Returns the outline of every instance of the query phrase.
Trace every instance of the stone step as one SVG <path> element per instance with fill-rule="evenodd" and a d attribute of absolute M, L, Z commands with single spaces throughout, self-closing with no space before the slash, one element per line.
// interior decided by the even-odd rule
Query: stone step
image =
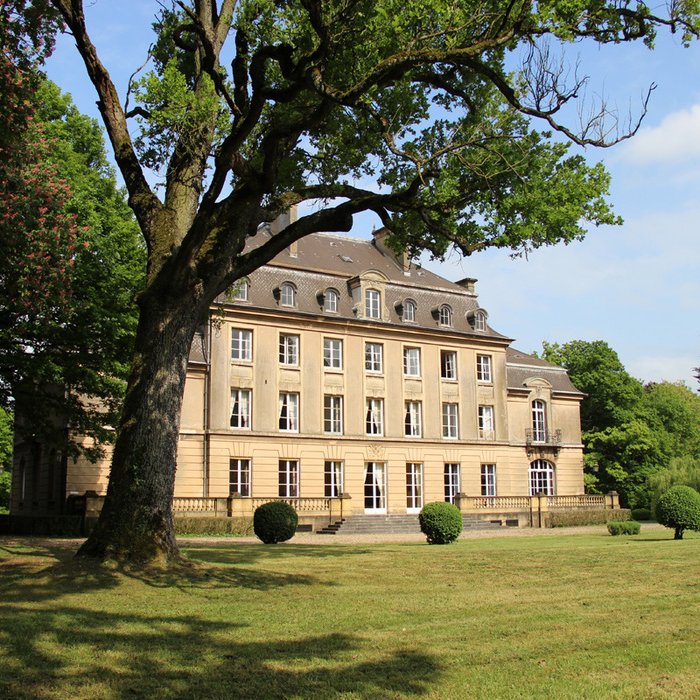
<path fill-rule="evenodd" d="M 328 525 L 321 529 L 317 530 L 317 534 L 333 535 L 339 532 L 343 534 L 416 534 L 421 532 L 417 515 L 407 515 L 397 514 L 395 515 L 362 515 L 352 516 Z M 501 523 L 481 520 L 471 517 L 464 517 L 463 522 L 464 529 L 475 530 L 484 530 L 500 528 Z"/>

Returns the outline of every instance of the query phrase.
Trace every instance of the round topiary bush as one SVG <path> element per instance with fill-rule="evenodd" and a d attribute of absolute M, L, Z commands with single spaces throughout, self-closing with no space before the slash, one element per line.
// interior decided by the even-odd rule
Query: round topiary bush
<path fill-rule="evenodd" d="M 632 509 L 631 513 L 633 520 L 638 521 L 647 521 L 651 520 L 652 514 L 650 509 L 646 508 L 636 508 Z"/>
<path fill-rule="evenodd" d="M 683 532 L 687 529 L 700 531 L 700 493 L 688 486 L 677 485 L 670 488 L 660 497 L 656 505 L 656 518 L 659 523 L 675 530 L 674 539 L 679 540 L 683 539 Z"/>
<path fill-rule="evenodd" d="M 425 534 L 429 544 L 449 544 L 457 539 L 463 528 L 462 516 L 459 508 L 449 502 L 430 502 L 424 506 L 419 515 L 420 530 Z"/>
<path fill-rule="evenodd" d="M 289 540 L 294 536 L 298 522 L 298 516 L 293 507 L 284 501 L 271 501 L 260 506 L 254 511 L 253 528 L 256 536 L 265 544 L 272 544 Z"/>

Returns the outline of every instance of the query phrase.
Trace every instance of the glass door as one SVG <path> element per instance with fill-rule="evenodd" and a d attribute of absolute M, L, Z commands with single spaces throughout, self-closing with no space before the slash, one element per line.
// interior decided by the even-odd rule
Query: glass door
<path fill-rule="evenodd" d="M 386 505 L 386 471 L 384 463 L 372 462 L 367 462 L 365 468 L 364 493 L 364 509 L 366 514 L 386 514 L 387 510 Z"/>
<path fill-rule="evenodd" d="M 407 506 L 407 513 L 419 513 L 423 505 L 423 485 L 422 464 L 418 463 L 406 463 L 406 484 Z"/>

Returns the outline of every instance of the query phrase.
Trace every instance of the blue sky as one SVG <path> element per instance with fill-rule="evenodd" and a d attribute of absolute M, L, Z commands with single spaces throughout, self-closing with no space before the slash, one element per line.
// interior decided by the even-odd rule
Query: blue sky
<path fill-rule="evenodd" d="M 700 43 L 684 49 L 676 36 L 663 35 L 652 52 L 640 45 L 598 48 L 577 43 L 567 54 L 571 61 L 580 60 L 579 72 L 591 76 L 589 95 L 605 95 L 609 107 L 638 115 L 642 96 L 651 83 L 657 84 L 642 128 L 634 138 L 611 149 L 586 149 L 590 161 L 602 160 L 612 175 L 611 201 L 625 222 L 623 226 L 593 228 L 582 242 L 535 251 L 525 259 L 511 259 L 506 251 L 487 251 L 462 260 L 455 253 L 442 263 L 424 261 L 426 266 L 453 281 L 468 276 L 477 277 L 481 305 L 489 312 L 489 322 L 495 329 L 515 339 L 515 346 L 526 351 L 539 350 L 542 341 L 605 340 L 617 351 L 629 372 L 645 381 L 684 381 L 697 389 L 691 368 L 700 365 L 700 78 Z M 85 3 L 88 29 L 123 98 L 129 75 L 143 63 L 152 36 L 149 28 L 158 4 L 151 0 L 95 0 Z M 64 90 L 71 93 L 80 110 L 98 118 L 95 95 L 69 38 L 61 39 L 47 66 L 47 74 Z M 365 216 L 357 222 L 353 234 L 368 236 L 374 221 Z"/>

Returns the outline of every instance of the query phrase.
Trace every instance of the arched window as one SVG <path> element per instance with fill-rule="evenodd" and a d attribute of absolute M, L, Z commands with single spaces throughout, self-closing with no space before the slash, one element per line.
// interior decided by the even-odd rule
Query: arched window
<path fill-rule="evenodd" d="M 479 331 L 484 331 L 486 328 L 486 318 L 484 313 L 478 310 L 473 317 L 473 324 L 474 330 Z"/>
<path fill-rule="evenodd" d="M 532 442 L 542 443 L 546 442 L 547 437 L 546 414 L 546 405 L 544 401 L 538 399 L 532 402 Z"/>
<path fill-rule="evenodd" d="M 246 279 L 242 279 L 237 282 L 234 288 L 234 301 L 248 301 L 249 284 Z"/>
<path fill-rule="evenodd" d="M 296 291 L 293 285 L 289 283 L 284 283 L 280 288 L 280 304 L 283 306 L 292 307 L 296 306 Z"/>
<path fill-rule="evenodd" d="M 331 313 L 337 313 L 338 309 L 338 292 L 333 289 L 327 289 L 324 296 L 324 311 Z"/>
<path fill-rule="evenodd" d="M 452 309 L 447 305 L 442 305 L 439 310 L 439 325 L 444 326 L 450 327 L 453 325 L 452 318 Z"/>
<path fill-rule="evenodd" d="M 403 304 L 403 309 L 402 320 L 405 322 L 415 322 L 416 316 L 416 304 L 411 300 L 406 299 Z"/>
<path fill-rule="evenodd" d="M 529 492 L 532 497 L 541 493 L 550 496 L 555 495 L 555 474 L 554 465 L 545 460 L 539 459 L 534 461 L 530 464 L 528 472 L 529 478 Z"/>

